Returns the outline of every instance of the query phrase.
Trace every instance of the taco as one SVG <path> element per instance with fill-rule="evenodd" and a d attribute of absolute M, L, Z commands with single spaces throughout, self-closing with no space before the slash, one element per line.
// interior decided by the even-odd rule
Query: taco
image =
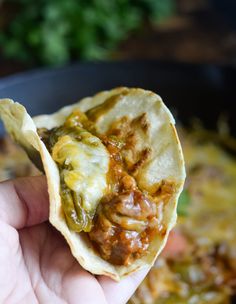
<path fill-rule="evenodd" d="M 65 107 L 51 115 L 42 115 L 32 119 L 23 106 L 8 99 L 1 99 L 0 104 L 0 114 L 6 129 L 15 141 L 23 147 L 33 162 L 46 173 L 50 203 L 50 211 L 49 220 L 53 226 L 62 233 L 69 245 L 73 255 L 84 268 L 94 274 L 105 275 L 118 280 L 147 265 L 152 265 L 165 244 L 169 233 L 176 221 L 176 210 L 178 198 L 182 190 L 185 177 L 184 161 L 180 144 L 174 125 L 173 117 L 158 95 L 141 89 L 121 87 L 108 91 L 101 92 L 92 97 L 88 97 L 73 105 Z"/>

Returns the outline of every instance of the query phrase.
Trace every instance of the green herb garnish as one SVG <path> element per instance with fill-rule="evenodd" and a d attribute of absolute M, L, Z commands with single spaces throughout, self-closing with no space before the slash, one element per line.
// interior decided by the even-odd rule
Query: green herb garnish
<path fill-rule="evenodd" d="M 0 42 L 2 54 L 9 58 L 12 58 L 32 64 L 44 64 L 48 65 L 63 64 L 72 60 L 81 59 L 102 59 L 111 57 L 111 51 L 115 50 L 120 42 L 125 40 L 131 32 L 141 27 L 144 22 L 148 21 L 152 23 L 160 22 L 173 14 L 175 7 L 175 0 L 88 0 L 40 0 L 36 1 L 28 0 L 9 0 L 3 2 L 3 15 L 0 14 L 1 23 Z"/>
<path fill-rule="evenodd" d="M 190 196 L 187 190 L 185 189 L 184 189 L 181 194 L 179 198 L 177 209 L 177 211 L 178 215 L 182 216 L 186 216 L 188 214 L 187 210 L 190 203 Z"/>

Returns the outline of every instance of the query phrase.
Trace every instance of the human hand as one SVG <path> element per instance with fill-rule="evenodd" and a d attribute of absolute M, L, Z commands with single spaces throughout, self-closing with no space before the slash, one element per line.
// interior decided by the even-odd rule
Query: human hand
<path fill-rule="evenodd" d="M 59 232 L 54 229 L 48 222 L 48 213 L 49 207 L 46 182 L 45 177 L 41 177 L 22 178 L 11 181 L 0 183 L 0 296 L 0 303 L 14 304 L 17 303 L 41 303 L 112 304 L 121 304 L 126 303 L 147 273 L 149 269 L 145 269 L 134 274 L 124 279 L 118 283 L 107 277 L 101 276 L 94 276 L 83 269 L 73 257 L 67 244 Z"/>

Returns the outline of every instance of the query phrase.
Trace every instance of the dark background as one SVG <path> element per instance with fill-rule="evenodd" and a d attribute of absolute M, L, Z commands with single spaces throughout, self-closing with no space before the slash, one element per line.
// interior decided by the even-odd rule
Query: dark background
<path fill-rule="evenodd" d="M 174 4 L 174 8 L 173 12 L 154 23 L 144 16 L 144 20 L 136 30 L 128 32 L 127 36 L 116 44 L 103 59 L 108 60 L 154 59 L 160 61 L 194 63 L 226 64 L 235 66 L 236 60 L 236 0 L 171 0 Z M 30 69 L 41 66 L 42 62 L 31 62 L 30 59 L 22 61 L 13 57 L 9 58 L 2 53 L 3 46 L 0 42 L 0 76 L 8 75 L 16 72 Z M 9 1 L 0 1 L 0 27 L 2 32 L 6 31 L 7 26 L 14 20 L 14 5 L 9 6 Z M 73 62 L 87 58 L 94 60 L 93 56 L 83 56 L 79 52 L 69 60 Z M 148 2 L 156 2 L 152 0 Z M 161 0 L 155 0 L 160 2 Z"/>

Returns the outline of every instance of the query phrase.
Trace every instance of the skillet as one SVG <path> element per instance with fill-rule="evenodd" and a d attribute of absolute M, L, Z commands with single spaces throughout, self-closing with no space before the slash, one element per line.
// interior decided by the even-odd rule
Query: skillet
<path fill-rule="evenodd" d="M 181 122 L 188 125 L 192 117 L 198 117 L 207 128 L 215 129 L 219 115 L 223 114 L 227 116 L 232 134 L 236 136 L 236 123 L 235 119 L 236 99 L 236 68 L 228 66 L 204 65 L 198 65 L 152 61 L 126 61 L 124 62 L 104 62 L 94 63 L 90 62 L 78 63 L 68 66 L 60 68 L 34 70 L 16 75 L 3 78 L 0 79 L 0 98 L 9 97 L 25 105 L 31 115 L 36 115 L 44 113 L 50 113 L 55 111 L 64 105 L 73 103 L 83 97 L 91 95 L 99 91 L 112 88 L 118 86 L 123 86 L 140 87 L 152 90 L 161 95 L 164 101 L 171 109 Z M 3 135 L 3 129 L 0 125 L 0 135 Z"/>

